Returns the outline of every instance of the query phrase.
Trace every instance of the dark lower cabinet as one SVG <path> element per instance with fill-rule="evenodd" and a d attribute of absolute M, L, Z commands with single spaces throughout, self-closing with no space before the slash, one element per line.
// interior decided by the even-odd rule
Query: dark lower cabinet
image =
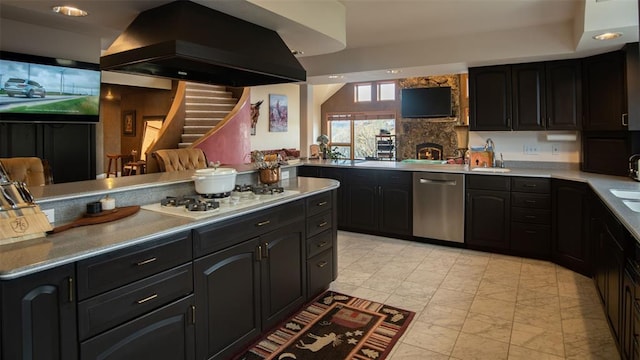
<path fill-rule="evenodd" d="M 2 334 L 0 358 L 4 359 L 61 360 L 73 360 L 77 358 L 76 297 L 74 287 L 75 272 L 74 265 L 70 264 L 17 279 L 0 283 L 2 296 L 1 301 L 2 308 L 0 319 Z"/>
<path fill-rule="evenodd" d="M 640 311 L 640 309 L 636 309 L 636 296 L 640 295 L 636 293 L 636 289 L 639 285 L 637 281 L 639 279 L 636 267 L 637 265 L 634 260 L 631 265 L 628 261 L 624 273 L 623 284 L 622 329 L 622 337 L 620 343 L 620 349 L 624 359 L 630 360 L 634 359 L 634 347 L 635 335 L 640 329 L 635 326 L 634 321 L 636 311 Z"/>
<path fill-rule="evenodd" d="M 591 246 L 589 240 L 589 217 L 588 184 L 556 179 L 552 179 L 552 200 L 553 211 L 552 226 L 553 232 L 551 257 L 556 263 L 587 276 L 591 276 L 592 270 L 591 259 Z"/>
<path fill-rule="evenodd" d="M 510 193 L 506 191 L 468 189 L 466 193 L 466 203 L 465 216 L 466 228 L 465 241 L 468 245 L 497 250 L 507 250 L 509 247 L 509 240 L 510 234 L 509 230 L 510 220 Z"/>
<path fill-rule="evenodd" d="M 340 182 L 340 186 L 337 190 L 337 196 L 335 210 L 337 213 L 337 224 L 339 228 L 345 228 L 347 225 L 347 197 L 346 197 L 348 185 L 348 170 L 334 167 L 326 167 L 305 165 L 297 168 L 298 176 L 321 178 L 326 178 L 336 180 Z"/>
<path fill-rule="evenodd" d="M 81 359 L 86 360 L 158 359 L 187 360 L 195 359 L 195 340 L 194 321 L 195 311 L 193 294 L 184 298 L 115 328 L 90 339 L 81 344 Z"/>
<path fill-rule="evenodd" d="M 258 236 L 241 243 L 198 259 L 194 263 L 197 318 L 196 323 L 196 351 L 198 359 L 227 359 L 240 350 L 263 331 L 272 327 L 303 304 L 306 299 L 306 275 L 305 224 L 303 220 Z M 199 237 L 216 236 L 224 237 L 224 227 L 214 234 L 203 234 Z"/>

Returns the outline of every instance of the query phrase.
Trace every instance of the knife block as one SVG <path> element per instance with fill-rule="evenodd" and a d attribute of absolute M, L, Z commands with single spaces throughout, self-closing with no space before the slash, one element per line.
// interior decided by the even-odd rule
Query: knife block
<path fill-rule="evenodd" d="M 470 151 L 470 168 L 483 167 L 493 167 L 493 156 L 495 154 L 491 151 Z"/>
<path fill-rule="evenodd" d="M 12 199 L 16 202 L 17 208 L 11 208 L 7 201 L 3 198 L 0 202 L 2 205 L 2 210 L 0 210 L 0 245 L 17 242 L 21 241 L 45 236 L 47 231 L 51 231 L 52 227 L 45 215 L 37 204 L 27 202 L 19 195 L 20 193 L 13 182 L 0 185 L 6 192 L 11 195 Z"/>

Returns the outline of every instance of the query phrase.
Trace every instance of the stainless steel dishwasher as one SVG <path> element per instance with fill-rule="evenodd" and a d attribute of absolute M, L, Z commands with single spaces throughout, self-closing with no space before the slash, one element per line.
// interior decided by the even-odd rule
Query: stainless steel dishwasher
<path fill-rule="evenodd" d="M 464 242 L 464 174 L 413 172 L 413 236 L 462 243 Z"/>

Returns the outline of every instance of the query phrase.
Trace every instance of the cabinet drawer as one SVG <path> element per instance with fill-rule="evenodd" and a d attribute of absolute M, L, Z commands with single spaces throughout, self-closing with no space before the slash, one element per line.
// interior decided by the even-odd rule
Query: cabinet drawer
<path fill-rule="evenodd" d="M 78 289 L 78 299 L 81 300 L 116 288 L 121 286 L 182 264 L 192 259 L 192 246 L 190 233 L 186 232 L 165 238 L 152 244 L 144 244 L 122 250 L 116 251 L 78 262 L 77 267 Z"/>
<path fill-rule="evenodd" d="M 545 178 L 514 177 L 511 177 L 511 187 L 512 191 L 518 192 L 539 193 L 543 193 L 547 194 L 550 193 L 550 180 Z"/>
<path fill-rule="evenodd" d="M 466 183 L 466 189 L 492 190 L 505 191 L 509 191 L 511 183 L 509 176 L 483 175 L 465 175 Z"/>
<path fill-rule="evenodd" d="M 318 235 L 312 237 L 307 240 L 307 258 L 310 258 L 332 247 L 333 245 L 333 232 L 330 230 L 326 230 Z"/>
<path fill-rule="evenodd" d="M 258 212 L 252 215 L 248 215 L 244 216 L 240 219 L 232 219 L 196 229 L 194 229 L 193 239 L 194 243 L 194 256 L 198 257 L 224 249 L 251 238 L 259 236 L 286 224 L 291 223 L 304 218 L 305 203 L 303 199 L 294 202 Z"/>
<path fill-rule="evenodd" d="M 550 225 L 551 223 L 551 211 L 546 209 L 524 208 L 513 207 L 511 211 L 511 217 L 512 221 L 537 224 Z"/>
<path fill-rule="evenodd" d="M 517 193 L 513 192 L 511 195 L 511 205 L 514 207 L 532 208 L 539 209 L 550 209 L 551 203 L 550 199 L 550 195 L 539 194 L 525 193 Z"/>
<path fill-rule="evenodd" d="M 178 301 L 172 303 L 161 308 L 85 341 L 80 344 L 80 358 L 84 360 L 111 359 L 195 359 L 195 329 L 193 316 L 195 308 L 193 294 Z"/>
<path fill-rule="evenodd" d="M 193 288 L 193 276 L 191 262 L 181 266 L 133 283 L 78 303 L 78 310 L 79 334 L 81 341 L 132 319 L 166 304 L 192 292 Z"/>
<path fill-rule="evenodd" d="M 551 245 L 550 241 L 551 237 L 551 233 L 550 226 L 546 225 L 528 224 L 516 222 L 511 222 L 511 249 L 527 255 L 533 255 L 548 258 L 550 255 Z"/>
<path fill-rule="evenodd" d="M 332 192 L 326 192 L 320 194 L 309 197 L 306 201 L 307 207 L 307 215 L 310 216 L 315 215 L 331 208 L 333 204 L 332 203 Z"/>
<path fill-rule="evenodd" d="M 308 298 L 311 298 L 327 288 L 333 279 L 333 259 L 331 250 L 327 250 L 316 256 L 308 260 L 307 264 L 308 284 Z"/>
<path fill-rule="evenodd" d="M 308 218 L 306 223 L 307 237 L 311 237 L 316 235 L 320 233 L 325 230 L 332 228 L 332 212 L 326 212 Z"/>

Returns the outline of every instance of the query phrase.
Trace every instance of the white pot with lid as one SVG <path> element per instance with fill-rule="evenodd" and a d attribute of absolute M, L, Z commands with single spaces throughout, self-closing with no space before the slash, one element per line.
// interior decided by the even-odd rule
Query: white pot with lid
<path fill-rule="evenodd" d="M 191 177 L 194 180 L 196 192 L 200 194 L 216 194 L 229 192 L 233 190 L 235 186 L 237 171 L 231 168 L 216 167 L 218 168 L 211 168 L 199 169 L 195 171 L 195 175 Z"/>

